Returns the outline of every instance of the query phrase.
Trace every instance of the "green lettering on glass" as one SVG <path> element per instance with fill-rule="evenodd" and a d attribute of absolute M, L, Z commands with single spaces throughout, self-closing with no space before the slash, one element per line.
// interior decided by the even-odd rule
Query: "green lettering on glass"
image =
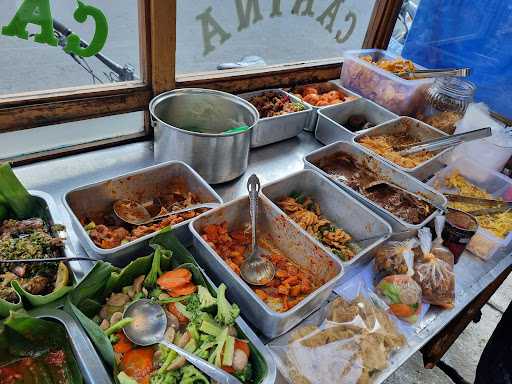
<path fill-rule="evenodd" d="M 273 0 L 272 3 L 272 12 L 270 15 L 271 18 L 278 16 L 282 16 L 281 7 L 281 0 Z"/>
<path fill-rule="evenodd" d="M 253 24 L 263 19 L 263 17 L 260 11 L 259 2 L 258 0 L 247 0 L 245 10 L 244 7 L 243 0 L 235 0 L 236 6 L 239 21 L 238 32 L 250 26 L 251 11 L 254 11 Z"/>
<path fill-rule="evenodd" d="M 203 42 L 204 46 L 203 57 L 215 50 L 211 40 L 214 36 L 219 35 L 220 39 L 220 44 L 222 44 L 231 37 L 231 34 L 226 32 L 213 17 L 211 14 L 212 8 L 210 5 L 203 13 L 196 16 L 196 20 L 201 21 L 202 28 Z"/>
<path fill-rule="evenodd" d="M 353 11 L 349 11 L 345 18 L 345 22 L 351 20 L 351 23 L 349 29 L 345 35 L 343 36 L 341 30 L 338 30 L 335 38 L 337 42 L 341 44 L 342 43 L 346 42 L 352 34 L 354 32 L 357 20 L 357 16 L 356 15 Z"/>
<path fill-rule="evenodd" d="M 85 23 L 89 15 L 94 19 L 95 25 L 95 30 L 93 38 L 87 47 L 83 48 L 80 44 L 80 38 L 77 34 L 72 34 L 67 37 L 67 42 L 64 51 L 68 53 L 73 53 L 82 57 L 90 57 L 95 55 L 101 51 L 105 44 L 108 36 L 108 22 L 104 14 L 98 8 L 84 4 L 82 1 L 78 1 L 78 6 L 73 15 L 75 20 L 80 23 Z"/>
<path fill-rule="evenodd" d="M 53 28 L 53 20 L 50 7 L 49 0 L 24 0 L 13 18 L 8 25 L 3 27 L 1 31 L 3 35 L 19 37 L 19 38 L 27 40 L 29 36 L 26 28 L 28 24 L 32 24 L 39 25 L 41 29 L 40 33 L 36 34 L 34 40 L 36 42 L 53 46 L 58 46 L 58 41 L 54 35 Z"/>
<path fill-rule="evenodd" d="M 325 26 L 325 28 L 328 32 L 332 32 L 332 28 L 338 12 L 341 4 L 344 0 L 334 0 L 325 10 L 316 20 L 323 26 L 326 18 L 329 17 L 330 19 L 329 23 Z"/>
<path fill-rule="evenodd" d="M 314 17 L 313 7 L 313 4 L 314 0 L 296 0 L 292 9 L 291 13 L 295 15 L 308 16 Z M 300 13 L 300 12 L 302 5 L 305 1 L 307 2 L 306 7 L 302 13 Z"/>

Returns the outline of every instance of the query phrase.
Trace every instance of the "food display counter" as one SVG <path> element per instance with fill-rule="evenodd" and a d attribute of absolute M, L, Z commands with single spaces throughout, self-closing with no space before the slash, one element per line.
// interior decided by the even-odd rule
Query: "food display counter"
<path fill-rule="evenodd" d="M 64 197 L 67 192 L 77 187 L 138 170 L 153 164 L 153 152 L 152 143 L 142 142 L 72 156 L 16 168 L 16 174 L 27 188 L 41 190 L 51 195 L 56 202 L 57 210 L 64 211 Z M 503 272 L 512 264 L 512 255 L 509 247 L 496 252 L 489 260 L 484 261 L 468 252 L 464 253 L 455 267 L 456 282 L 454 307 L 448 310 L 431 307 L 419 322 L 406 333 L 406 345 L 391 355 L 389 365 L 375 377 L 375 382 L 381 382 L 438 333 Z M 246 194 L 246 182 L 249 175 L 254 173 L 258 175 L 263 185 L 267 184 L 304 169 L 304 156 L 322 147 L 310 132 L 303 132 L 294 138 L 251 151 L 248 170 L 242 177 L 230 182 L 214 186 L 215 190 L 226 203 Z M 346 284 L 368 273 L 368 262 L 358 263 L 346 265 L 344 274 L 334 290 L 343 290 Z M 69 230 L 68 235 L 73 253 L 78 256 L 87 256 L 74 230 Z M 93 264 L 87 261 L 73 261 L 69 264 L 78 277 L 82 276 L 90 270 Z M 62 223 L 72 229 L 70 220 L 66 215 Z M 261 340 L 272 345 L 273 341 L 260 334 Z M 320 311 L 313 314 L 307 321 L 314 321 L 315 316 L 320 316 Z M 333 292 L 330 301 L 336 296 Z"/>

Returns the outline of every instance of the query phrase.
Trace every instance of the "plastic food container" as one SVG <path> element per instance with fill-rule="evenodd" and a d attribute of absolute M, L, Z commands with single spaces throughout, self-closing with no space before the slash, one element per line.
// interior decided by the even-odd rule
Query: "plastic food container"
<path fill-rule="evenodd" d="M 443 156 L 449 152 L 451 148 L 444 149 L 433 151 L 434 156 L 413 168 L 406 168 L 394 163 L 390 160 L 359 143 L 360 139 L 364 136 L 374 136 L 389 135 L 399 133 L 406 131 L 411 136 L 419 141 L 423 141 L 440 137 L 447 136 L 447 134 L 427 124 L 413 118 L 403 116 L 369 129 L 364 132 L 360 133 L 353 138 L 354 142 L 365 151 L 382 160 L 390 164 L 403 172 L 415 177 L 420 180 L 424 180 L 433 174 L 444 166 Z"/>
<path fill-rule="evenodd" d="M 308 236 L 304 235 L 301 228 L 284 214 L 265 197 L 260 195 L 259 201 L 258 232 L 262 234 L 272 234 L 273 244 L 299 265 L 314 272 L 326 282 L 292 308 L 285 312 L 277 312 L 273 310 L 238 276 L 206 241 L 202 237 L 202 228 L 208 224 L 220 224 L 226 220 L 229 230 L 240 229 L 249 222 L 249 200 L 247 196 L 242 197 L 207 212 L 191 222 L 189 226 L 194 238 L 194 245 L 197 251 L 196 259 L 201 266 L 206 268 L 208 274 L 214 278 L 217 282 L 222 281 L 230 288 L 229 293 L 230 298 L 240 306 L 242 316 L 269 338 L 274 338 L 286 332 L 312 313 L 326 301 L 335 285 L 343 275 L 343 266 L 339 258 L 333 257 Z"/>
<path fill-rule="evenodd" d="M 342 93 L 348 96 L 360 97 L 359 95 L 345 88 L 334 82 L 326 82 L 322 83 L 316 83 L 299 86 L 286 90 L 292 94 L 300 93 L 304 88 L 309 86 L 317 88 L 319 91 L 319 93 L 325 93 L 334 90 L 340 91 Z M 310 114 L 310 119 L 308 125 L 304 130 L 313 132 L 317 124 L 318 116 L 318 111 L 329 106 L 315 106 L 303 101 L 304 104 L 310 106 L 314 112 Z"/>
<path fill-rule="evenodd" d="M 450 175 L 454 170 L 458 170 L 468 181 L 481 188 L 484 189 L 494 197 L 506 200 L 511 200 L 504 197 L 512 191 L 512 180 L 501 173 L 483 167 L 471 160 L 464 158 L 460 158 L 436 174 L 428 183 L 430 185 L 436 188 L 440 188 L 440 192 L 454 192 L 444 187 L 443 179 Z M 477 232 L 471 239 L 466 249 L 481 258 L 485 260 L 490 258 L 501 249 L 506 247 L 512 242 L 512 231 L 504 238 L 498 237 L 487 230 L 479 226 Z"/>
<path fill-rule="evenodd" d="M 200 202 L 216 203 L 221 204 L 223 199 L 188 165 L 180 161 L 172 161 L 138 170 L 110 179 L 76 188 L 66 193 L 63 197 L 63 202 L 71 217 L 73 227 L 79 239 L 87 254 L 92 257 L 100 257 L 118 266 L 122 266 L 137 257 L 146 254 L 150 250 L 149 242 L 158 232 L 150 233 L 135 240 L 111 249 L 104 249 L 97 246 L 92 240 L 80 222 L 79 217 L 110 212 L 114 201 L 121 199 L 132 199 L 138 201 L 150 200 L 168 187 L 176 179 L 184 180 L 188 191 L 195 193 Z M 173 227 L 173 234 L 183 243 L 188 246 L 192 239 L 187 225 L 190 220 L 186 220 Z"/>
<path fill-rule="evenodd" d="M 333 178 L 317 165 L 325 158 L 340 153 L 348 154 L 358 161 L 366 165 L 376 173 L 382 177 L 382 180 L 388 181 L 406 190 L 424 197 L 427 202 L 431 202 L 434 206 L 445 207 L 447 203 L 446 198 L 431 187 L 425 184 L 385 162 L 378 157 L 371 155 L 353 143 L 339 141 L 312 152 L 304 157 L 305 168 L 311 169 L 332 180 L 337 185 L 354 196 L 365 205 L 373 210 L 388 222 L 392 227 L 394 232 L 410 231 L 419 229 L 431 221 L 440 211 L 434 210 L 431 215 L 422 222 L 418 224 L 409 223 L 385 209 L 365 196 L 349 187 L 349 186 L 338 179 Z"/>
<path fill-rule="evenodd" d="M 341 261 L 346 267 L 356 263 L 361 264 L 364 260 L 366 255 L 390 236 L 392 232 L 391 226 L 387 222 L 346 192 L 339 188 L 329 180 L 315 171 L 309 170 L 303 170 L 266 185 L 262 189 L 262 193 L 275 204 L 282 198 L 288 196 L 294 192 L 299 192 L 306 196 L 311 197 L 313 201 L 319 205 L 322 215 L 334 224 L 351 235 L 354 240 L 371 238 L 361 243 L 355 242 L 360 248 L 359 252 L 349 261 Z M 303 229 L 304 234 L 310 237 L 334 257 L 337 257 L 329 248 Z"/>
<path fill-rule="evenodd" d="M 351 141 L 356 135 L 367 131 L 367 129 L 354 132 L 351 131 L 343 125 L 352 115 L 363 115 L 371 122 L 376 125 L 398 118 L 398 116 L 375 103 L 365 98 L 360 98 L 351 101 L 326 107 L 318 110 L 318 121 L 316 126 L 315 135 L 316 139 L 325 145 L 327 145 L 340 140 Z"/>
<path fill-rule="evenodd" d="M 360 58 L 364 56 L 371 56 L 374 62 L 380 59 L 395 59 L 399 57 L 387 51 L 376 49 L 365 49 L 363 50 L 353 50 L 344 52 L 344 59 L 341 78 L 343 87 L 351 90 L 373 101 L 398 115 L 416 116 L 424 111 L 425 107 L 425 93 L 427 88 L 433 83 L 433 79 L 427 79 L 409 80 L 403 79 L 373 64 Z M 415 64 L 416 68 L 421 69 L 425 69 L 423 67 Z"/>
<path fill-rule="evenodd" d="M 274 143 L 297 136 L 304 128 L 308 126 L 311 115 L 313 111 L 311 106 L 303 102 L 298 98 L 280 89 L 269 89 L 269 90 L 250 92 L 238 96 L 248 101 L 252 97 L 261 95 L 267 92 L 272 92 L 280 95 L 289 97 L 293 102 L 301 104 L 305 107 L 303 111 L 293 112 L 278 116 L 260 118 L 256 126 L 252 129 L 251 136 L 251 148 L 254 148 Z"/>

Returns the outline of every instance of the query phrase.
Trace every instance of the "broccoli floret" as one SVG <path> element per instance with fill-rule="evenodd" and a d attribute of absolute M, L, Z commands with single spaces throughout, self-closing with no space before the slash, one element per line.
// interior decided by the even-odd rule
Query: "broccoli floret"
<path fill-rule="evenodd" d="M 144 281 L 144 286 L 149 289 L 156 286 L 156 282 L 158 278 L 162 273 L 160 264 L 161 260 L 161 247 L 157 246 L 154 253 L 151 267 L 150 271 L 146 277 Z"/>
<path fill-rule="evenodd" d="M 230 304 L 225 296 L 226 292 L 226 284 L 221 284 L 217 291 L 217 309 L 216 320 L 220 323 L 227 326 L 233 325 L 240 312 L 239 307 L 235 304 Z"/>
<path fill-rule="evenodd" d="M 203 286 L 198 286 L 198 293 L 197 295 L 199 299 L 200 305 L 200 309 L 202 310 L 206 310 L 211 308 L 216 305 L 217 305 L 217 300 L 210 293 L 208 289 Z"/>
<path fill-rule="evenodd" d="M 182 377 L 180 384 L 210 384 L 210 383 L 206 376 L 204 376 L 198 369 L 191 365 L 186 365 L 181 369 Z"/>
<path fill-rule="evenodd" d="M 150 376 L 150 384 L 177 384 L 180 376 L 179 371 L 173 370 L 175 371 L 171 371 L 163 373 L 156 373 Z"/>

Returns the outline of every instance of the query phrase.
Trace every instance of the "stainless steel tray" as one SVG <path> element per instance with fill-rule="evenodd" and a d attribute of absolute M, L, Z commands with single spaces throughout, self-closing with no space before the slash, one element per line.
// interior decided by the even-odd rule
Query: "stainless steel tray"
<path fill-rule="evenodd" d="M 157 233 L 151 233 L 133 241 L 112 249 L 102 249 L 95 245 L 79 221 L 80 216 L 92 216 L 111 211 L 113 202 L 116 200 L 125 198 L 137 200 L 151 199 L 160 191 L 166 188 L 173 179 L 180 178 L 185 181 L 188 190 L 195 193 L 202 202 L 222 203 L 220 196 L 188 165 L 180 161 L 170 161 L 138 170 L 110 179 L 73 189 L 63 196 L 63 202 L 71 217 L 73 227 L 82 245 L 89 256 L 94 257 L 98 256 L 118 266 L 123 266 L 136 257 L 149 253 L 149 242 Z M 191 237 L 187 220 L 173 227 L 173 234 L 185 245 L 191 245 Z"/>
<path fill-rule="evenodd" d="M 281 95 L 290 97 L 294 101 L 301 104 L 306 108 L 302 111 L 289 113 L 284 115 L 272 117 L 261 118 L 251 132 L 251 148 L 254 148 L 274 143 L 297 136 L 308 124 L 312 113 L 312 107 L 308 104 L 303 102 L 295 96 L 288 93 L 281 89 L 270 89 L 259 91 L 241 94 L 238 96 L 246 100 L 252 97 L 260 95 L 266 92 L 274 92 Z"/>
<path fill-rule="evenodd" d="M 432 175 L 440 169 L 444 167 L 443 156 L 452 150 L 450 148 L 442 150 L 434 151 L 435 156 L 413 168 L 405 168 L 400 166 L 381 156 L 360 144 L 359 141 L 362 136 L 378 136 L 403 132 L 406 130 L 412 136 L 422 141 L 440 137 L 447 136 L 447 134 L 425 123 L 410 117 L 403 116 L 393 120 L 379 125 L 355 136 L 352 140 L 365 151 L 392 165 L 402 171 L 415 177 L 420 180 L 424 180 Z"/>
<path fill-rule="evenodd" d="M 362 98 L 351 101 L 326 107 L 318 110 L 318 120 L 315 132 L 315 138 L 325 145 L 327 145 L 340 140 L 349 141 L 357 135 L 368 131 L 368 129 L 362 130 L 355 133 L 349 130 L 343 125 L 351 115 L 357 114 L 365 116 L 376 125 L 398 118 L 398 116 L 368 99 Z"/>
<path fill-rule="evenodd" d="M 201 236 L 201 229 L 208 224 L 219 224 L 226 221 L 230 230 L 240 228 L 249 222 L 249 206 L 248 197 L 242 197 L 212 210 L 197 218 L 190 223 L 190 229 L 193 235 L 198 261 L 212 276 L 217 281 L 223 281 L 230 289 L 230 296 L 240 307 L 244 318 L 261 331 L 265 336 L 272 338 L 284 333 L 310 314 L 327 299 L 333 287 L 343 274 L 343 266 L 338 258 L 334 258 L 309 237 L 305 236 L 298 225 L 292 221 L 278 209 L 264 196 L 260 196 L 258 224 L 261 233 L 271 233 L 276 246 L 294 261 L 322 277 L 327 282 L 308 296 L 301 302 L 287 312 L 279 313 L 270 309 L 235 272 L 231 270 L 223 260 Z"/>
<path fill-rule="evenodd" d="M 292 91 L 300 90 L 308 86 L 314 86 L 319 87 L 322 93 L 327 92 L 333 90 L 338 90 L 347 95 L 350 95 L 360 97 L 358 94 L 343 87 L 333 80 L 328 82 L 318 83 L 313 83 L 294 87 L 291 89 L 286 89 L 284 90 L 293 95 Z M 329 106 L 319 107 L 315 106 L 303 101 L 304 104 L 310 106 L 314 112 L 310 116 L 310 120 L 307 127 L 304 129 L 307 131 L 314 132 L 317 125 L 318 115 L 318 111 Z"/>
<path fill-rule="evenodd" d="M 55 201 L 52 196 L 44 192 L 35 190 L 29 190 L 29 192 L 36 200 L 38 205 L 43 208 L 43 219 L 51 225 L 58 224 L 64 225 L 66 221 L 63 215 L 63 211 L 58 209 Z M 74 277 L 74 281 L 77 282 L 80 278 L 82 269 L 80 261 L 70 261 L 68 264 Z M 73 250 L 69 239 L 64 239 L 64 247 L 62 251 L 62 256 L 71 257 L 75 256 L 75 252 Z"/>
<path fill-rule="evenodd" d="M 381 207 L 358 192 L 355 191 L 342 182 L 331 177 L 316 165 L 321 160 L 336 153 L 342 152 L 349 154 L 358 161 L 361 161 L 377 173 L 381 175 L 383 179 L 391 182 L 415 194 L 419 194 L 427 200 L 432 202 L 437 206 L 445 207 L 448 204 L 446 198 L 431 187 L 423 183 L 411 176 L 399 170 L 381 159 L 363 150 L 361 147 L 349 142 L 337 142 L 308 154 L 304 159 L 305 167 L 316 171 L 329 178 L 344 189 L 358 198 L 364 204 L 376 212 L 390 223 L 394 231 L 401 231 L 415 229 L 419 229 L 435 217 L 440 212 L 436 210 L 420 224 L 410 224 Z"/>
<path fill-rule="evenodd" d="M 96 352 L 93 345 L 81 327 L 72 316 L 61 310 L 45 308 L 38 308 L 29 312 L 30 316 L 57 321 L 65 327 L 75 357 L 86 384 L 108 384 L 112 383 L 110 376 L 107 372 L 100 358 Z"/>
<path fill-rule="evenodd" d="M 280 198 L 288 196 L 294 192 L 300 192 L 312 198 L 320 207 L 323 216 L 350 234 L 354 240 L 371 238 L 373 239 L 359 243 L 355 241 L 361 249 L 350 261 L 342 261 L 346 273 L 349 266 L 356 263 L 360 264 L 366 260 L 364 256 L 369 255 L 370 251 L 387 239 L 392 234 L 392 228 L 387 222 L 361 203 L 353 196 L 339 188 L 328 179 L 313 170 L 303 170 L 266 185 L 262 187 L 262 193 L 278 207 L 277 202 Z M 309 237 L 328 252 L 334 258 L 338 257 L 327 247 L 306 231 L 302 230 L 305 236 Z"/>

